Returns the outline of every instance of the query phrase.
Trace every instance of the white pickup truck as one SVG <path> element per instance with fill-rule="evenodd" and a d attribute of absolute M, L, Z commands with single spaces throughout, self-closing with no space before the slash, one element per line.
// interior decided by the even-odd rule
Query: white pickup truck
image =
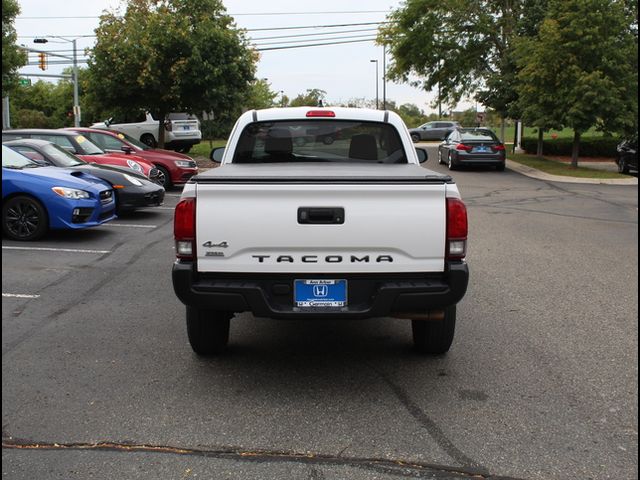
<path fill-rule="evenodd" d="M 466 261 L 467 215 L 457 187 L 450 177 L 424 168 L 419 164 L 426 159 L 427 151 L 415 148 L 406 126 L 394 112 L 359 109 L 304 107 L 247 111 L 238 119 L 225 147 L 211 154 L 221 165 L 193 178 L 187 183 L 175 211 L 174 228 L 176 255 L 172 276 L 175 293 L 186 306 L 187 335 L 194 352 L 203 355 L 221 353 L 228 343 L 230 321 L 235 313 L 250 312 L 257 317 L 300 319 L 393 317 L 411 319 L 414 345 L 419 352 L 437 354 L 448 352 L 453 339 L 456 319 L 456 305 L 466 293 L 469 275 Z M 315 128 L 321 132 L 329 128 L 336 134 L 334 142 L 309 141 L 309 132 Z M 297 135 L 305 135 L 305 142 L 296 142 Z"/>

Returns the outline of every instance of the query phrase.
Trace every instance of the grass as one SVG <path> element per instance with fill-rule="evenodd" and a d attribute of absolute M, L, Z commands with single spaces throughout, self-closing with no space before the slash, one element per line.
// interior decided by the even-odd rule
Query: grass
<path fill-rule="evenodd" d="M 546 158 L 539 158 L 535 155 L 519 154 L 509 154 L 508 159 L 529 167 L 554 175 L 567 176 L 583 178 L 606 179 L 628 179 L 629 175 L 623 175 L 618 173 L 581 167 L 574 168 L 567 164 Z"/>
<path fill-rule="evenodd" d="M 192 157 L 204 157 L 209 158 L 210 153 L 212 149 L 218 147 L 222 147 L 226 145 L 226 140 L 203 140 L 198 144 L 193 146 L 189 152 L 188 155 Z"/>
<path fill-rule="evenodd" d="M 543 138 L 548 141 L 554 137 L 551 135 L 556 135 L 556 138 L 573 138 L 574 134 L 573 130 L 569 128 L 566 128 L 562 130 L 551 130 L 544 133 Z M 504 143 L 513 143 L 515 135 L 515 126 L 507 126 L 505 128 L 505 134 Z M 528 137 L 537 138 L 537 128 L 533 127 L 526 127 L 525 125 L 522 137 Z M 593 129 L 591 129 L 581 135 L 583 136 L 596 137 L 604 134 Z M 500 137 L 500 124 L 493 126 L 486 126 Z"/>

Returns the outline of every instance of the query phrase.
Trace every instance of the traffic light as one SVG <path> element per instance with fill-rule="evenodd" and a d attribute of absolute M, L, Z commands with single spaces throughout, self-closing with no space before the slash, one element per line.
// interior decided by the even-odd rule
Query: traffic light
<path fill-rule="evenodd" d="M 46 70 L 46 54 L 43 52 L 39 52 L 39 68 L 42 70 Z"/>

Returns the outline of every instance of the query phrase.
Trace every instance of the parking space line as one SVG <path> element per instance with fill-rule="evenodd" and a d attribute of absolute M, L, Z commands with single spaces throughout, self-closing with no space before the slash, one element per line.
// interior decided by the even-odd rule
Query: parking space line
<path fill-rule="evenodd" d="M 132 224 L 131 224 L 109 223 L 111 222 L 102 225 L 102 226 L 121 227 L 142 228 L 151 228 L 149 229 L 157 228 L 157 225 L 152 225 Z"/>
<path fill-rule="evenodd" d="M 54 248 L 50 247 L 30 247 L 8 246 L 2 246 L 2 250 L 16 250 L 39 251 L 64 252 L 75 253 L 86 253 L 101 254 L 112 253 L 108 250 L 99 250 L 77 249 Z"/>
<path fill-rule="evenodd" d="M 180 197 L 183 195 L 181 194 L 171 194 L 165 193 L 165 197 Z"/>
<path fill-rule="evenodd" d="M 154 210 L 169 210 L 174 211 L 175 209 L 175 207 L 154 207 Z"/>
<path fill-rule="evenodd" d="M 2 293 L 2 297 L 19 298 L 38 298 L 41 296 L 39 295 L 19 294 L 3 293 Z"/>

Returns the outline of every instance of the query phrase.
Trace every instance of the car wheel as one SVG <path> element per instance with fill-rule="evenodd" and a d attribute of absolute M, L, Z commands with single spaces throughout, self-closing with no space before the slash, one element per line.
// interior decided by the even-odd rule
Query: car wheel
<path fill-rule="evenodd" d="M 228 342 L 231 313 L 193 307 L 187 305 L 186 310 L 187 333 L 190 345 L 195 353 L 199 355 L 210 355 L 222 353 L 226 349 Z"/>
<path fill-rule="evenodd" d="M 322 144 L 328 145 L 332 144 L 334 142 L 334 138 L 333 137 L 329 135 L 330 136 L 325 136 L 322 141 L 324 143 Z"/>
<path fill-rule="evenodd" d="M 438 162 L 439 164 L 443 164 L 444 163 L 442 157 L 442 152 L 440 148 L 438 150 Z"/>
<path fill-rule="evenodd" d="M 152 148 L 156 148 L 157 144 L 157 143 L 153 135 L 149 134 L 145 134 L 141 136 L 140 141 Z"/>
<path fill-rule="evenodd" d="M 166 190 L 170 189 L 173 185 L 169 171 L 164 167 L 156 164 L 158 171 L 158 175 L 157 180 Z"/>
<path fill-rule="evenodd" d="M 2 213 L 3 231 L 7 237 L 13 240 L 26 241 L 36 240 L 42 237 L 48 230 L 48 215 L 46 210 L 40 202 L 32 197 L 21 195 L 12 198 L 5 202 L 2 209 Z"/>
<path fill-rule="evenodd" d="M 420 136 L 417 134 L 411 134 L 411 138 L 414 143 L 418 143 L 420 140 Z"/>
<path fill-rule="evenodd" d="M 450 348 L 454 337 L 456 318 L 456 305 L 445 308 L 444 313 L 444 319 L 440 320 L 412 320 L 412 330 L 414 347 L 418 352 L 428 354 L 442 354 L 447 352 Z"/>
<path fill-rule="evenodd" d="M 447 163 L 449 170 L 456 170 L 457 167 L 456 166 L 453 160 L 453 156 L 451 152 L 449 152 L 448 157 L 448 161 Z"/>
<path fill-rule="evenodd" d="M 505 162 L 501 163 L 496 166 L 496 170 L 500 172 L 504 171 L 505 169 Z"/>
<path fill-rule="evenodd" d="M 629 173 L 629 167 L 627 163 L 624 158 L 625 157 L 621 157 L 618 161 L 618 172 L 622 174 L 626 174 Z"/>

